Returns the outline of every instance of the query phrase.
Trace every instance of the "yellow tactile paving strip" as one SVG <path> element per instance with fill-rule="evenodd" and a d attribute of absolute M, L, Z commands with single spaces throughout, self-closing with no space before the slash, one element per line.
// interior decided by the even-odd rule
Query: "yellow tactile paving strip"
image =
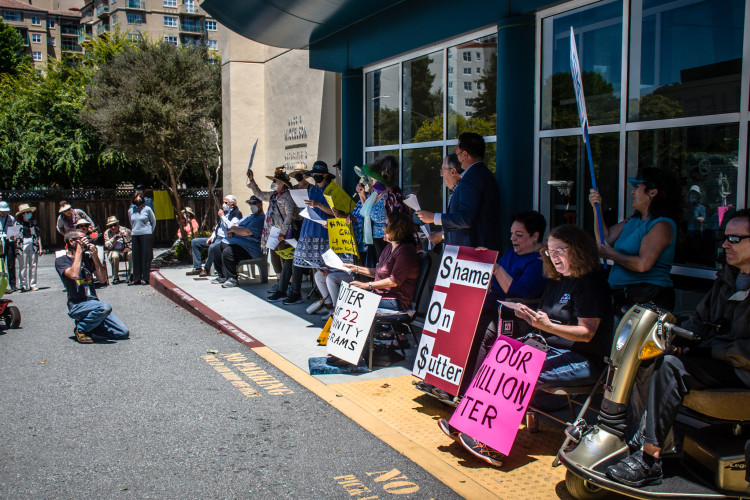
<path fill-rule="evenodd" d="M 543 499 L 572 498 L 564 487 L 565 467 L 552 468 L 551 463 L 564 437 L 561 429 L 540 420 L 538 433 L 531 433 L 524 429 L 520 429 L 512 454 L 504 460 L 502 468 L 495 468 L 477 459 L 441 432 L 436 423 L 438 417 L 449 418 L 453 408 L 443 404 L 413 387 L 412 382 L 416 378 L 409 376 L 330 385 L 329 387 L 400 433 L 409 440 L 423 447 L 437 459 L 460 471 L 473 481 L 503 499 Z"/>

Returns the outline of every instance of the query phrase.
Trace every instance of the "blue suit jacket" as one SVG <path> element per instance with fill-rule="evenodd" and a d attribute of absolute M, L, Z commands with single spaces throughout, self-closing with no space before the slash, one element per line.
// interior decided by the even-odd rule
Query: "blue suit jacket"
<path fill-rule="evenodd" d="M 483 162 L 479 162 L 470 167 L 463 176 L 455 188 L 448 207 L 448 213 L 442 214 L 441 218 L 446 244 L 476 247 L 485 247 L 489 249 L 500 251 L 502 239 L 500 232 L 500 224 L 501 218 L 499 189 L 494 176 Z"/>

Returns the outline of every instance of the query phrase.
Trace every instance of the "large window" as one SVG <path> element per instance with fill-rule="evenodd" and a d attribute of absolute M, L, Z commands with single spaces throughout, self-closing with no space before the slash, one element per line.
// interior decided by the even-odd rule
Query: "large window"
<path fill-rule="evenodd" d="M 165 27 L 177 27 L 178 23 L 178 17 L 174 16 L 164 16 L 163 19 L 163 23 Z"/>
<path fill-rule="evenodd" d="M 393 155 L 398 159 L 401 169 L 401 186 L 405 194 L 416 193 L 423 208 L 438 212 L 447 207 L 447 195 L 444 191 L 440 171 L 443 157 L 453 151 L 458 134 L 467 131 L 479 132 L 488 143 L 485 161 L 493 171 L 495 166 L 497 44 L 495 30 L 486 30 L 481 33 L 446 43 L 441 47 L 414 53 L 365 70 L 365 162 L 370 162 L 380 156 Z"/>
<path fill-rule="evenodd" d="M 725 213 L 747 203 L 748 109 L 741 109 L 740 102 L 748 102 L 750 82 L 742 80 L 743 40 L 749 27 L 744 26 L 745 4 L 744 0 L 603 0 L 567 11 L 559 7 L 538 16 L 541 35 L 539 78 L 538 153 L 540 172 L 538 190 L 540 208 L 553 226 L 563 223 L 575 223 L 589 230 L 593 224 L 593 214 L 587 200 L 591 183 L 585 147 L 582 140 L 570 69 L 570 26 L 574 31 L 581 66 L 595 174 L 603 199 L 604 221 L 611 225 L 633 213 L 631 189 L 625 178 L 634 176 L 639 167 L 655 166 L 674 173 L 682 202 L 682 215 L 678 223 L 678 245 L 675 261 L 677 273 L 708 277 L 719 265 L 721 225 Z"/>

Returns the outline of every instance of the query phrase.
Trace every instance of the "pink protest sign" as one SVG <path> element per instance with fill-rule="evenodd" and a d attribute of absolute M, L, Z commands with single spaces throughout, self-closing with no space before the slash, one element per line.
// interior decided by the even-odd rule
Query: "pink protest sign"
<path fill-rule="evenodd" d="M 499 335 L 450 420 L 450 425 L 506 455 L 510 452 L 517 433 L 519 424 L 524 416 L 546 357 L 546 353 L 511 338 Z"/>
<path fill-rule="evenodd" d="M 718 210 L 719 225 L 721 226 L 724 217 L 726 213 L 729 209 L 731 207 L 727 206 L 719 206 L 717 210 Z"/>

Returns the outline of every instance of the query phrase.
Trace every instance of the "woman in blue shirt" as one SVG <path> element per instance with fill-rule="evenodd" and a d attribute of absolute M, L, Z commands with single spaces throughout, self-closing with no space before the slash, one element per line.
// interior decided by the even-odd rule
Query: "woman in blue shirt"
<path fill-rule="evenodd" d="M 156 221 L 154 213 L 150 207 L 145 204 L 145 197 L 142 191 L 137 191 L 133 194 L 132 201 L 133 205 L 128 211 L 132 234 L 133 268 L 133 279 L 128 285 L 135 285 L 148 284 L 151 264 L 153 257 L 153 232 L 155 227 Z"/>
<path fill-rule="evenodd" d="M 674 258 L 677 233 L 676 221 L 679 207 L 676 179 L 666 170 L 651 167 L 642 169 L 637 177 L 628 179 L 632 186 L 634 215 L 609 228 L 602 224 L 605 244 L 599 244 L 599 255 L 614 262 L 609 278 L 615 303 L 615 313 L 619 314 L 623 306 L 629 307 L 636 303 L 651 303 L 669 310 L 674 309 L 675 297 L 670 273 Z M 591 189 L 589 198 L 592 208 L 597 202 L 601 205 L 602 199 L 598 191 Z M 600 242 L 598 223 L 594 223 L 596 238 Z"/>

